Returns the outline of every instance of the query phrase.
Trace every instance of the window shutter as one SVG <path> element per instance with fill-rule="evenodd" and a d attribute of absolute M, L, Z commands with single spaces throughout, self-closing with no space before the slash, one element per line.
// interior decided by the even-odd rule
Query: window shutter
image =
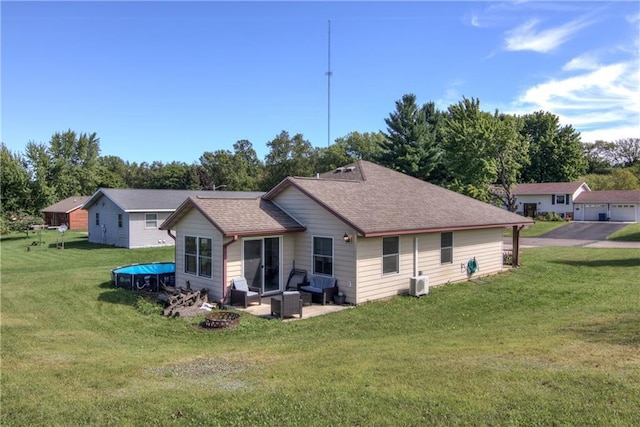
<path fill-rule="evenodd" d="M 552 205 L 555 205 L 555 195 L 552 195 L 551 197 L 551 201 Z"/>
<path fill-rule="evenodd" d="M 565 204 L 568 205 L 570 204 L 569 200 L 570 198 L 570 194 L 566 194 L 565 197 Z"/>

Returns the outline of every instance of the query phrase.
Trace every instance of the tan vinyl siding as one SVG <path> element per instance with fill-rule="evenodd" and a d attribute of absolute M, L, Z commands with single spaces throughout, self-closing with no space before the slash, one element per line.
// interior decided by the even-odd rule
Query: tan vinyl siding
<path fill-rule="evenodd" d="M 175 252 L 176 272 L 176 286 L 185 287 L 187 280 L 190 282 L 191 288 L 196 290 L 206 288 L 211 299 L 220 301 L 222 296 L 222 247 L 223 241 L 222 236 L 198 211 L 192 210 L 185 215 L 181 222 L 179 229 L 176 234 L 176 248 Z M 184 240 L 185 236 L 192 236 L 212 239 L 212 278 L 207 278 L 185 273 L 184 258 Z"/>
<path fill-rule="evenodd" d="M 254 236 L 246 239 L 252 239 L 250 240 L 280 237 L 280 247 L 282 257 L 280 261 L 280 275 L 281 279 L 280 288 L 283 291 L 290 272 L 293 267 L 293 261 L 295 250 L 295 234 L 287 234 L 283 235 L 276 235 Z M 241 238 L 236 242 L 230 245 L 227 250 L 227 287 L 231 286 L 231 282 L 234 277 L 243 276 L 243 243 L 245 239 Z M 227 239 L 224 241 L 229 241 L 232 239 Z"/>
<path fill-rule="evenodd" d="M 355 269 L 356 237 L 352 244 L 347 244 L 342 240 L 345 232 L 352 235 L 356 234 L 336 217 L 293 187 L 289 187 L 276 196 L 274 201 L 279 207 L 307 227 L 306 232 L 296 233 L 292 236 L 295 243 L 295 251 L 292 255 L 290 266 L 295 262 L 296 268 L 305 269 L 310 276 L 313 272 L 312 263 L 312 251 L 313 237 L 331 237 L 333 241 L 333 276 L 337 279 L 340 290 L 345 293 L 347 302 L 356 303 L 355 282 L 356 282 Z M 284 274 L 288 275 L 289 269 Z M 285 249 L 289 249 L 285 244 Z"/>
<path fill-rule="evenodd" d="M 481 229 L 483 230 L 453 231 L 453 263 L 440 265 L 440 233 L 431 233 L 418 235 L 417 273 L 421 272 L 429 277 L 431 286 L 467 280 L 466 265 L 470 258 L 476 257 L 480 269 L 473 277 L 496 273 L 502 271 L 502 229 Z M 400 237 L 400 272 L 396 274 L 382 275 L 382 238 L 359 238 L 357 267 L 358 273 L 358 287 L 357 304 L 409 292 L 410 279 L 414 274 L 414 235 Z"/>
<path fill-rule="evenodd" d="M 413 277 L 413 235 L 400 236 L 399 243 L 399 273 L 383 274 L 382 262 L 383 246 L 383 237 L 358 238 L 358 259 L 357 263 L 358 275 L 358 293 L 357 304 L 378 299 L 390 297 L 407 291 L 410 277 Z"/>

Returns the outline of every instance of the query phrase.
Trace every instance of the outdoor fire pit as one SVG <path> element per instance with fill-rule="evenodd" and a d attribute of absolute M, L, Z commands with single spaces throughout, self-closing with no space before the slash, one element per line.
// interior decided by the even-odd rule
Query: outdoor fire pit
<path fill-rule="evenodd" d="M 236 313 L 229 312 L 223 311 L 213 311 L 207 315 L 202 325 L 203 327 L 208 328 L 220 329 L 223 328 L 234 328 L 238 326 L 240 319 L 240 315 Z"/>

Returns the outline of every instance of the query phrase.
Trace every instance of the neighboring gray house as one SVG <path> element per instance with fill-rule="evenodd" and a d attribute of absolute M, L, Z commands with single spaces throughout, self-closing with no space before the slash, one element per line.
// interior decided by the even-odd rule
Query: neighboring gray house
<path fill-rule="evenodd" d="M 548 213 L 553 213 L 557 214 L 563 218 L 569 219 L 573 216 L 574 206 L 574 200 L 582 193 L 586 191 L 591 191 L 586 182 L 554 182 L 550 183 L 526 183 L 516 185 L 513 192 L 517 199 L 518 206 L 516 212 L 524 216 L 534 218 L 539 214 Z"/>
<path fill-rule="evenodd" d="M 367 161 L 358 162 L 312 178 L 287 177 L 266 194 L 246 198 L 192 197 L 184 201 L 162 225 L 162 229 L 175 230 L 176 285 L 183 286 L 188 281 L 193 289 L 207 288 L 211 299 L 225 301 L 233 277 L 244 276 L 251 285 L 258 287 L 266 294 L 276 294 L 284 290 L 291 268 L 305 269 L 307 274 L 335 278 L 348 303 L 358 304 L 409 292 L 410 284 L 420 276 L 434 286 L 469 279 L 467 267 L 473 259 L 479 267 L 474 277 L 503 271 L 503 233 L 505 226 L 514 230 L 514 256 L 519 253 L 517 241 L 521 227 L 533 224 L 532 220 Z"/>
<path fill-rule="evenodd" d="M 574 201 L 574 220 L 597 221 L 608 220 L 612 221 L 635 222 L 640 222 L 640 190 L 610 190 L 606 191 L 594 191 L 581 193 Z"/>
<path fill-rule="evenodd" d="M 121 189 L 101 188 L 88 199 L 82 208 L 88 211 L 88 224 L 89 242 L 127 248 L 135 248 L 174 245 L 175 241 L 168 232 L 159 228 L 163 221 L 186 199 L 190 197 L 211 195 L 215 194 L 219 197 L 233 197 L 237 192 L 145 189 Z M 259 195 L 264 193 L 253 193 Z"/>

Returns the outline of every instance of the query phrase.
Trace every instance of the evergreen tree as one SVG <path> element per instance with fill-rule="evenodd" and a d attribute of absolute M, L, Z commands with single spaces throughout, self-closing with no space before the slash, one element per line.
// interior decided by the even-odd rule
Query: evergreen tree
<path fill-rule="evenodd" d="M 381 151 L 377 158 L 380 164 L 387 167 L 424 180 L 430 180 L 432 171 L 438 166 L 440 155 L 437 139 L 436 125 L 437 117 L 434 103 L 430 103 L 420 107 L 416 104 L 416 96 L 412 94 L 405 94 L 401 100 L 395 102 L 396 108 L 385 120 L 387 131 L 384 135 L 385 139 L 381 144 Z"/>

